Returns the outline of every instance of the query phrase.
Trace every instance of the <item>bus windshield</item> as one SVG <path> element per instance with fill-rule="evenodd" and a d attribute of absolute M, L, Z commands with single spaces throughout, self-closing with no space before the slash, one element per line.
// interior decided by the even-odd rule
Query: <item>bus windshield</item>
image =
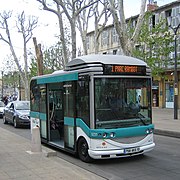
<path fill-rule="evenodd" d="M 104 128 L 115 128 L 128 127 L 146 125 L 151 124 L 151 85 L 151 79 L 149 78 L 96 78 L 95 81 L 95 124 L 97 129 Z"/>

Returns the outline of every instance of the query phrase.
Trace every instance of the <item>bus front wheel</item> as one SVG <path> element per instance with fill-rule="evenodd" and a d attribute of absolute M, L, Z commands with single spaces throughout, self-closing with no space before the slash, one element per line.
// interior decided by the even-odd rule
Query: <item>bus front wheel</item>
<path fill-rule="evenodd" d="M 78 154 L 80 159 L 84 162 L 92 162 L 92 158 L 89 156 L 88 151 L 89 148 L 87 143 L 85 139 L 84 138 L 80 138 L 78 144 Z"/>

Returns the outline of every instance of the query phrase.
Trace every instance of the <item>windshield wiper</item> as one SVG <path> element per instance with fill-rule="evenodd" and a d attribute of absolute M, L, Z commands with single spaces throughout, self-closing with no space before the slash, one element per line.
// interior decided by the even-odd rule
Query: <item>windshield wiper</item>
<path fill-rule="evenodd" d="M 140 117 L 140 115 L 144 117 L 143 115 L 139 113 L 137 117 L 138 117 L 143 124 L 143 125 L 147 125 L 144 120 Z"/>

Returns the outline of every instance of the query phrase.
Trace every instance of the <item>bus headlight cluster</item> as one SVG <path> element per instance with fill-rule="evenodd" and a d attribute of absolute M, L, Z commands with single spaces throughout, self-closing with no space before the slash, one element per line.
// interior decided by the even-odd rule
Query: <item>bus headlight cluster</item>
<path fill-rule="evenodd" d="M 102 137 L 103 135 L 103 138 L 111 137 L 109 138 L 114 138 L 115 137 L 115 133 L 113 132 L 109 133 L 111 134 L 105 133 L 103 133 Z"/>
<path fill-rule="evenodd" d="M 146 134 L 150 134 L 153 133 L 153 129 L 151 128 L 146 130 Z"/>

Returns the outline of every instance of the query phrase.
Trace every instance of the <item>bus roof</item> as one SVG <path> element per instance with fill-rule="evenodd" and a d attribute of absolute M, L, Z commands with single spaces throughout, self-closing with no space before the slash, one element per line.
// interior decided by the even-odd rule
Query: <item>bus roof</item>
<path fill-rule="evenodd" d="M 114 55 L 95 54 L 91 55 L 87 55 L 78 57 L 67 63 L 66 68 L 63 70 L 58 70 L 50 74 L 39 76 L 34 77 L 31 79 L 36 79 L 38 80 L 38 84 L 42 84 L 46 82 L 50 83 L 51 82 L 59 82 L 67 80 L 77 80 L 78 78 L 78 74 L 83 74 L 92 73 L 99 74 L 103 74 L 103 65 L 124 65 L 141 66 L 145 66 L 146 68 L 146 75 L 150 75 L 151 70 L 145 62 L 139 59 L 133 57 L 121 55 Z"/>
<path fill-rule="evenodd" d="M 147 64 L 143 61 L 139 59 L 132 57 L 121 55 L 101 55 L 97 54 L 96 56 L 95 54 L 91 55 L 81 56 L 74 59 L 68 63 L 67 62 L 66 69 L 67 70 L 71 67 L 82 65 L 89 64 L 115 64 L 128 65 L 132 65 L 147 66 Z"/>

